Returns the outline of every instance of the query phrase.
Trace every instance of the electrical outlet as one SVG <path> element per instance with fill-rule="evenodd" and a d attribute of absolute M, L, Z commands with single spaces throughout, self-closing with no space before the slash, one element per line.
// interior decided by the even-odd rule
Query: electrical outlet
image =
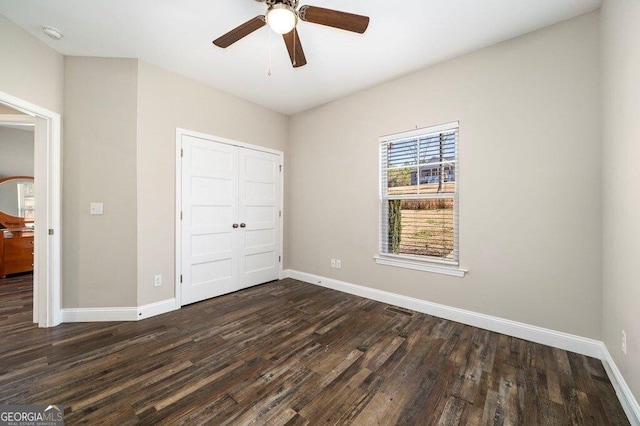
<path fill-rule="evenodd" d="M 621 335 L 621 348 L 622 352 L 626 355 L 627 351 L 627 347 L 626 334 L 624 330 L 622 330 Z"/>
<path fill-rule="evenodd" d="M 336 259 L 331 259 L 331 266 L 332 268 L 336 268 Z"/>
<path fill-rule="evenodd" d="M 341 260 L 337 259 L 336 260 L 336 267 L 337 269 L 341 269 Z"/>
<path fill-rule="evenodd" d="M 154 275 L 154 287 L 157 287 L 162 285 L 162 275 Z"/>

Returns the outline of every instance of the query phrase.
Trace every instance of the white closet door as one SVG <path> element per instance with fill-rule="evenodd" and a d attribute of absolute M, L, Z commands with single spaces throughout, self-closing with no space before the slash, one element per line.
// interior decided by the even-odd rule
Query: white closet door
<path fill-rule="evenodd" d="M 182 237 L 182 267 L 181 304 L 184 305 L 239 290 L 239 256 L 238 247 L 239 229 L 232 226 L 238 220 L 238 147 L 183 135 L 182 142 L 183 153 L 182 164 L 182 204 L 183 216 L 181 233 Z"/>
<path fill-rule="evenodd" d="M 280 267 L 280 204 L 281 184 L 280 159 L 279 155 L 248 149 L 240 149 L 239 192 L 239 209 L 241 226 L 239 235 L 240 265 L 240 286 L 243 288 L 278 279 Z"/>

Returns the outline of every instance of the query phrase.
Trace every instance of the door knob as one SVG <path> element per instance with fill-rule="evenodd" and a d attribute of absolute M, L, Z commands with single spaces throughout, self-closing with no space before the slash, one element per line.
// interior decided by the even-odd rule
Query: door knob
<path fill-rule="evenodd" d="M 241 223 L 240 226 L 241 228 L 245 228 L 246 226 L 246 224 L 245 223 Z"/>
<path fill-rule="evenodd" d="M 236 223 L 235 223 L 231 226 L 234 228 L 238 228 L 238 224 Z"/>

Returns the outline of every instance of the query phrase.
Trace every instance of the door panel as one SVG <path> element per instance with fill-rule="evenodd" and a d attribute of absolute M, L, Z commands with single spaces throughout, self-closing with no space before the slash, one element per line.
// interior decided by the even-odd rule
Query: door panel
<path fill-rule="evenodd" d="M 240 165 L 239 176 L 239 207 L 240 221 L 246 224 L 246 228 L 241 228 L 239 235 L 240 265 L 240 284 L 242 288 L 274 280 L 279 278 L 280 232 L 280 156 L 250 149 L 241 149 L 239 156 Z"/>
<path fill-rule="evenodd" d="M 182 269 L 181 304 L 185 305 L 237 290 L 239 280 L 238 231 L 231 226 L 238 215 L 238 148 L 228 145 L 188 136 L 183 136 L 182 143 L 183 150 L 182 169 L 182 203 L 183 209 L 182 232 Z"/>

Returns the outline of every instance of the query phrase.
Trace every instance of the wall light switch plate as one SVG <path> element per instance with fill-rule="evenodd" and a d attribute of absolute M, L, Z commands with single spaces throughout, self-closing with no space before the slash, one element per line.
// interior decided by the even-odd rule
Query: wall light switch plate
<path fill-rule="evenodd" d="M 90 203 L 90 214 L 93 215 L 103 215 L 104 208 L 103 207 L 103 203 Z"/>

